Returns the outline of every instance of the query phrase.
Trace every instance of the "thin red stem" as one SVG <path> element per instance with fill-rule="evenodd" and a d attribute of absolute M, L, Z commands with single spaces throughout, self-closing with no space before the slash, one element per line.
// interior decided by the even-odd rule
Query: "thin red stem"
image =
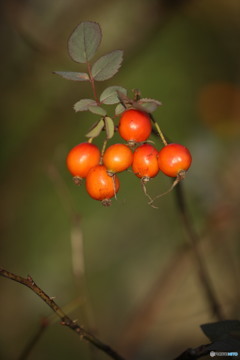
<path fill-rule="evenodd" d="M 99 99 L 97 95 L 95 84 L 95 81 L 92 75 L 91 66 L 89 62 L 87 62 L 87 68 L 90 82 L 93 92 L 94 98 L 97 104 L 100 105 L 100 103 Z"/>

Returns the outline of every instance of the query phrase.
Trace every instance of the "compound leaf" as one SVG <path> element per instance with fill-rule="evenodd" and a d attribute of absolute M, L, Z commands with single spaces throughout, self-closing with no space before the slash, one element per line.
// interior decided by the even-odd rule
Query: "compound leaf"
<path fill-rule="evenodd" d="M 71 35 L 68 41 L 68 49 L 70 57 L 75 61 L 79 63 L 86 63 L 93 58 L 100 44 L 102 38 L 102 34 L 100 26 L 98 23 L 94 22 L 86 21 L 88 22 L 83 22 L 78 25 Z"/>
<path fill-rule="evenodd" d="M 118 91 L 119 91 L 125 95 L 127 94 L 127 90 L 125 88 L 118 86 L 110 86 L 104 90 L 100 96 L 100 102 L 106 104 L 114 104 L 119 103 Z"/>
<path fill-rule="evenodd" d="M 112 52 L 105 55 L 101 57 L 93 64 L 92 69 L 92 75 L 95 80 L 99 81 L 103 81 L 109 79 L 115 75 L 118 71 L 121 65 L 123 58 L 123 51 L 121 50 L 116 50 Z"/>

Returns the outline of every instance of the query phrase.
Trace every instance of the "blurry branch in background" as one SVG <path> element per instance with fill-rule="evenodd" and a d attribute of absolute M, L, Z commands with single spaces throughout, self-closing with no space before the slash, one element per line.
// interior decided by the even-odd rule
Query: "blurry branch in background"
<path fill-rule="evenodd" d="M 161 273 L 147 295 L 136 309 L 125 326 L 123 333 L 118 337 L 121 339 L 118 345 L 125 355 L 131 357 L 135 354 L 143 342 L 157 315 L 161 313 L 168 300 L 175 290 L 179 282 L 181 275 L 186 273 L 186 271 L 190 264 L 191 260 L 191 249 L 189 245 L 183 245 L 173 254 L 165 269 Z"/>
<path fill-rule="evenodd" d="M 57 322 L 57 316 L 53 313 L 47 317 L 43 317 L 40 321 L 40 323 L 39 327 L 27 343 L 23 349 L 19 357 L 18 356 L 18 360 L 26 360 L 34 348 L 35 346 L 41 338 L 45 331 L 48 327 L 49 326 Z M 72 311 L 81 305 L 81 302 L 83 302 L 82 298 L 77 298 L 72 301 L 62 308 L 64 312 L 69 314 Z"/>
<path fill-rule="evenodd" d="M 217 297 L 206 266 L 203 257 L 199 248 L 200 237 L 197 232 L 196 232 L 186 204 L 183 188 L 181 181 L 177 182 L 175 178 L 169 191 L 171 191 L 174 187 L 176 198 L 176 204 L 177 210 L 180 216 L 181 221 L 185 230 L 189 241 L 191 245 L 193 255 L 198 271 L 199 278 L 201 283 L 203 292 L 205 293 L 205 297 L 207 301 L 210 306 L 212 314 L 216 316 L 218 320 L 224 320 L 224 315 Z M 166 146 L 167 142 L 165 137 L 163 134 L 163 142 Z M 157 123 L 152 116 L 151 118 L 156 125 Z M 161 137 L 161 131 L 158 131 Z M 168 190 L 164 195 L 169 192 Z M 179 170 L 178 174 L 179 176 L 180 172 Z M 156 127 L 157 131 L 159 129 Z"/>
<path fill-rule="evenodd" d="M 97 338 L 93 335 L 81 327 L 76 321 L 72 320 L 69 316 L 65 314 L 61 307 L 58 306 L 53 299 L 48 296 L 33 280 L 31 276 L 28 275 L 26 279 L 20 276 L 10 272 L 0 267 L 0 275 L 4 277 L 12 280 L 22 284 L 29 288 L 45 302 L 56 314 L 61 320 L 61 324 L 67 326 L 77 334 L 79 335 L 80 339 L 84 340 L 91 344 L 100 350 L 113 359 L 118 360 L 124 360 L 124 358 L 120 355 L 108 345 L 102 342 Z M 40 336 L 36 336 L 37 340 Z"/>
<path fill-rule="evenodd" d="M 84 289 L 85 266 L 83 248 L 83 235 L 81 227 L 81 216 L 77 211 L 74 203 L 68 188 L 60 174 L 57 168 L 54 164 L 49 164 L 47 168 L 47 173 L 52 182 L 62 204 L 62 206 L 65 211 L 70 219 L 71 223 L 71 236 L 72 258 L 72 265 L 73 273 L 75 278 L 76 286 L 80 289 L 81 293 Z"/>
<path fill-rule="evenodd" d="M 25 278 L 10 272 L 0 267 L 0 276 L 4 277 L 17 282 L 29 288 L 45 302 L 54 312 L 61 320 L 61 324 L 67 326 L 72 330 L 79 336 L 81 340 L 84 340 L 91 344 L 96 348 L 103 352 L 111 358 L 117 360 L 124 360 L 124 358 L 120 355 L 108 345 L 102 342 L 97 338 L 93 335 L 80 326 L 76 321 L 71 319 L 56 303 L 53 299 L 46 294 L 34 281 L 29 275 Z M 213 343 L 208 343 L 210 344 L 202 345 L 194 349 L 188 349 L 173 360 L 191 360 L 200 358 L 210 353 Z M 20 360 L 25 360 L 43 332 L 48 325 L 49 322 L 48 319 L 44 319 L 39 330 L 32 338 L 31 342 L 26 346 L 19 359 Z M 226 343 L 223 338 L 223 345 L 226 346 Z M 221 329 L 222 327 L 221 323 L 220 325 Z"/>
<path fill-rule="evenodd" d="M 166 305 L 175 292 L 183 276 L 189 271 L 189 267 L 196 262 L 193 250 L 191 244 L 185 244 L 176 250 L 169 260 L 164 270 L 159 275 L 145 297 L 136 308 L 126 324 L 123 331 L 119 337 L 121 340 L 117 345 L 125 356 L 130 357 L 135 355 L 145 339 L 157 317 L 163 312 Z M 180 355 L 179 359 L 194 359 L 205 355 L 201 350 L 205 346 L 201 346 L 195 350 L 187 350 L 184 354 Z M 198 247 L 204 243 L 205 250 L 211 251 L 212 244 L 209 241 L 207 234 L 198 239 Z M 217 242 L 219 246 L 219 238 Z"/>
<path fill-rule="evenodd" d="M 30 354 L 32 350 L 39 340 L 45 331 L 49 324 L 49 323 L 47 318 L 43 318 L 41 321 L 40 326 L 36 333 L 33 335 L 31 339 L 24 348 L 22 352 L 18 358 L 18 360 L 25 360 Z"/>
<path fill-rule="evenodd" d="M 182 185 L 180 182 L 175 189 L 177 209 L 178 209 L 183 225 L 190 242 L 193 254 L 198 271 L 200 281 L 202 285 L 202 289 L 205 294 L 206 299 L 211 309 L 212 314 L 215 315 L 218 320 L 224 320 L 224 315 L 220 304 L 217 298 L 213 285 L 211 281 L 202 255 L 200 251 L 199 246 L 200 238 L 196 232 L 193 226 L 192 221 L 189 215 L 185 201 Z"/>
<path fill-rule="evenodd" d="M 75 283 L 78 295 L 83 299 L 82 311 L 81 315 L 85 324 L 90 330 L 96 334 L 97 332 L 92 309 L 90 304 L 85 278 L 85 267 L 84 252 L 83 235 L 81 227 L 81 217 L 75 208 L 74 203 L 68 188 L 57 168 L 55 164 L 48 164 L 47 172 L 58 194 L 63 206 L 63 208 L 67 213 L 70 219 L 71 223 L 71 235 L 70 233 L 71 241 L 72 266 Z M 95 355 L 92 353 L 93 359 Z"/>

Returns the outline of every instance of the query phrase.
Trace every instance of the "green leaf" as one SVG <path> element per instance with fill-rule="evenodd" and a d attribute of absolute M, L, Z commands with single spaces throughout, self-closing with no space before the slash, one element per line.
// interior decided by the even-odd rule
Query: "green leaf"
<path fill-rule="evenodd" d="M 87 73 L 75 72 L 68 72 L 60 71 L 56 71 L 52 73 L 59 75 L 63 78 L 68 79 L 66 80 L 81 81 L 88 81 L 89 79 L 89 77 Z"/>
<path fill-rule="evenodd" d="M 93 64 L 92 69 L 92 75 L 95 80 L 99 81 L 103 81 L 109 79 L 115 75 L 118 71 L 121 65 L 123 58 L 123 51 L 121 50 L 116 50 L 112 52 L 105 55 L 100 58 Z"/>
<path fill-rule="evenodd" d="M 92 106 L 97 105 L 96 101 L 92 99 L 83 99 L 79 100 L 79 101 L 75 103 L 73 107 L 76 112 L 81 111 L 85 111 L 89 110 L 89 106 Z"/>
<path fill-rule="evenodd" d="M 213 323 L 209 323 L 201 325 L 201 328 L 204 333 L 210 340 L 211 341 L 215 341 L 228 334 L 229 334 L 234 331 L 240 331 L 240 321 L 236 320 L 224 320 L 226 321 L 222 321 Z"/>
<path fill-rule="evenodd" d="M 137 101 L 137 104 L 141 105 L 144 109 L 146 112 L 150 113 L 154 112 L 157 108 L 157 107 L 161 105 L 161 101 L 160 103 L 158 100 L 147 98 L 141 98 L 141 99 Z"/>
<path fill-rule="evenodd" d="M 86 63 L 93 58 L 100 44 L 102 37 L 102 33 L 99 24 L 95 22 L 91 22 L 87 21 L 88 22 L 83 22 L 79 24 L 73 32 L 68 41 L 68 49 L 70 57 L 75 61 L 79 63 Z"/>
<path fill-rule="evenodd" d="M 119 103 L 120 99 L 119 101 L 118 92 L 116 91 L 119 91 L 125 95 L 127 95 L 127 91 L 125 88 L 118 86 L 110 86 L 105 89 L 100 96 L 100 102 L 106 104 L 114 104 Z"/>
<path fill-rule="evenodd" d="M 119 115 L 127 109 L 120 103 L 116 106 L 115 111 L 115 115 Z"/>
<path fill-rule="evenodd" d="M 96 105 L 97 106 L 93 105 L 90 105 L 88 108 L 88 110 L 95 114 L 103 116 L 107 115 L 106 114 L 106 110 L 101 107 Z"/>
<path fill-rule="evenodd" d="M 101 132 L 104 126 L 104 122 L 103 118 L 95 124 L 94 125 L 91 129 L 86 135 L 86 137 L 90 138 L 94 138 L 98 136 Z"/>
<path fill-rule="evenodd" d="M 115 129 L 115 126 L 113 121 L 111 117 L 106 116 L 104 119 L 105 123 L 106 135 L 107 139 L 111 139 L 113 137 Z"/>

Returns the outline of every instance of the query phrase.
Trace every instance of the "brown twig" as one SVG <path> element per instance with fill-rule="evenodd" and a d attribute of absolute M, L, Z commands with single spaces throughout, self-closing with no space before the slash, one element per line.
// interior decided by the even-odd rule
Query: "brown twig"
<path fill-rule="evenodd" d="M 222 311 L 221 307 L 219 303 L 214 289 L 209 276 L 207 269 L 205 265 L 198 245 L 200 240 L 198 235 L 193 227 L 192 222 L 186 207 L 184 195 L 181 183 L 177 183 L 179 184 L 175 187 L 176 200 L 177 206 L 180 216 L 188 237 L 190 241 L 197 267 L 198 267 L 199 276 L 206 299 L 210 306 L 213 314 L 217 317 L 218 320 L 222 320 L 225 318 Z"/>
<path fill-rule="evenodd" d="M 78 334 L 81 339 L 86 341 L 94 346 L 100 350 L 113 359 L 118 360 L 124 360 L 124 358 L 108 345 L 104 343 L 83 328 L 76 322 L 72 320 L 69 316 L 65 314 L 63 310 L 57 305 L 55 301 L 46 294 L 34 281 L 31 276 L 28 275 L 26 279 L 20 276 L 10 272 L 0 267 L 0 275 L 4 277 L 12 280 L 22 284 L 29 288 L 45 302 L 56 314 L 61 320 L 61 324 L 67 326 L 77 334 Z"/>
<path fill-rule="evenodd" d="M 211 344 L 205 344 L 207 345 L 202 345 L 198 347 L 193 349 L 191 348 L 186 350 L 181 354 L 174 359 L 175 360 L 193 360 L 198 359 L 202 357 L 210 354 L 210 350 L 209 348 Z"/>

